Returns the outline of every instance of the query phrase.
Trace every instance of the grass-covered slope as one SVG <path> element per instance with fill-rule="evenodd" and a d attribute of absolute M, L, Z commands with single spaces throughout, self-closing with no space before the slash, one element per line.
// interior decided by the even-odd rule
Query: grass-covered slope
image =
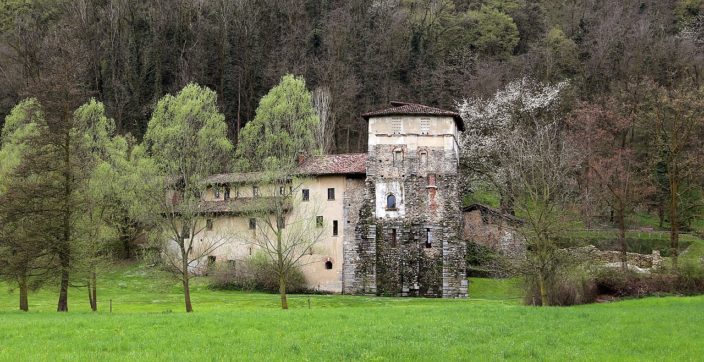
<path fill-rule="evenodd" d="M 4 285 L 0 295 L 0 360 L 231 360 L 490 360 L 503 359 L 526 360 L 694 360 L 704 355 L 704 297 L 679 297 L 652 298 L 607 304 L 562 308 L 538 308 L 518 305 L 517 281 L 473 279 L 470 288 L 473 298 L 461 300 L 335 296 L 311 296 L 308 310 L 308 296 L 292 296 L 290 311 L 278 310 L 276 295 L 211 291 L 200 281 L 193 292 L 195 313 L 184 314 L 177 284 L 166 280 L 149 268 L 132 266 L 115 269 L 102 280 L 100 313 L 88 312 L 83 290 L 72 290 L 71 313 L 54 313 L 55 293 L 46 289 L 30 296 L 32 313 L 16 312 L 16 294 L 8 295 Z M 106 300 L 113 298 L 114 313 L 108 314 Z"/>

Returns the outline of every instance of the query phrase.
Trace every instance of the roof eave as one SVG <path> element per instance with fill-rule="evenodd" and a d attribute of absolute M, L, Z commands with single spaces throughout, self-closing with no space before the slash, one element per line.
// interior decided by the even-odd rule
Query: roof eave
<path fill-rule="evenodd" d="M 361 115 L 367 122 L 370 118 L 375 117 L 402 116 L 410 116 L 414 115 L 419 116 L 445 117 L 452 117 L 459 131 L 464 132 L 465 130 L 464 122 L 459 114 L 446 114 L 446 115 L 434 113 L 417 113 L 393 112 L 381 114 L 374 114 L 373 112 L 369 112 Z"/>

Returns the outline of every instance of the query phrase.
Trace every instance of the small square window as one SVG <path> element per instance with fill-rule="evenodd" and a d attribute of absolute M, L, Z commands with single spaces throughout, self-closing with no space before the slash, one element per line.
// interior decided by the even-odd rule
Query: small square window
<path fill-rule="evenodd" d="M 249 229 L 251 230 L 255 230 L 256 228 L 256 219 L 254 218 L 250 218 L 249 221 Z"/>
<path fill-rule="evenodd" d="M 220 197 L 220 187 L 218 186 L 217 185 L 214 189 L 214 197 L 215 199 L 219 199 Z"/>
<path fill-rule="evenodd" d="M 426 118 L 421 118 L 420 125 L 421 134 L 429 134 L 430 128 L 430 119 Z"/>
<path fill-rule="evenodd" d="M 213 220 L 211 219 L 207 219 L 206 222 L 206 230 L 210 231 L 213 230 Z"/>
<path fill-rule="evenodd" d="M 316 216 L 316 226 L 318 227 L 322 227 L 324 222 L 323 216 Z"/>
<path fill-rule="evenodd" d="M 338 236 L 338 220 L 333 220 L 333 228 L 332 232 L 333 236 Z"/>
<path fill-rule="evenodd" d="M 302 189 L 302 201 L 309 201 L 310 194 L 309 189 Z"/>
<path fill-rule="evenodd" d="M 280 196 L 284 196 L 285 194 L 285 187 L 281 186 L 279 189 L 279 194 Z"/>
<path fill-rule="evenodd" d="M 392 133 L 397 134 L 403 133 L 402 132 L 402 123 L 401 119 L 395 118 L 393 118 L 391 124 L 392 122 Z"/>
<path fill-rule="evenodd" d="M 327 190 L 328 200 L 335 200 L 335 189 L 333 188 L 328 188 Z"/>
<path fill-rule="evenodd" d="M 230 199 L 230 195 L 231 191 L 229 186 L 227 184 L 224 188 L 224 200 L 228 200 Z"/>
<path fill-rule="evenodd" d="M 254 197 L 260 196 L 259 195 L 259 190 L 258 186 L 252 186 L 252 192 Z"/>

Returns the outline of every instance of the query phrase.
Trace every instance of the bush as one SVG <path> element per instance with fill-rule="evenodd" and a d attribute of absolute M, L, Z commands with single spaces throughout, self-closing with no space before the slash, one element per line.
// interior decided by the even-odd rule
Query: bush
<path fill-rule="evenodd" d="M 619 268 L 590 267 L 589 263 L 572 260 L 563 256 L 556 259 L 556 266 L 547 281 L 547 292 L 550 305 L 563 306 L 596 302 L 598 295 L 607 295 L 620 298 L 641 297 L 668 294 L 687 295 L 704 294 L 704 267 L 693 263 L 684 264 L 677 270 L 662 269 L 648 273 L 641 273 L 631 270 L 624 271 Z M 540 305 L 540 294 L 536 276 L 528 274 L 525 279 L 526 292 L 524 302 L 530 305 Z"/>
<path fill-rule="evenodd" d="M 548 279 L 546 284 L 549 305 L 556 306 L 568 306 L 572 305 L 592 303 L 596 301 L 597 293 L 597 288 L 595 283 L 589 272 L 580 266 L 573 266 L 563 265 L 556 270 Z M 530 305 L 541 305 L 541 300 L 540 291 L 537 278 L 532 275 L 528 275 L 525 279 L 526 292 L 524 298 L 524 303 Z"/>
<path fill-rule="evenodd" d="M 259 291 L 279 293 L 279 282 L 278 277 L 274 271 L 271 261 L 263 254 L 258 253 L 251 257 L 251 258 L 233 263 L 221 263 L 216 266 L 212 274 L 210 281 L 210 285 L 211 289 L 226 290 Z M 295 268 L 288 278 L 287 285 L 287 293 L 300 293 L 307 292 L 305 278 L 300 268 Z"/>
<path fill-rule="evenodd" d="M 693 264 L 684 264 L 677 270 L 668 270 L 666 269 L 646 274 L 632 271 L 623 271 L 619 269 L 602 269 L 596 273 L 595 280 L 599 293 L 611 295 L 619 297 L 641 297 L 664 294 L 672 294 L 687 295 L 700 294 L 704 293 L 704 269 L 700 266 Z"/>
<path fill-rule="evenodd" d="M 671 293 L 674 289 L 674 283 L 677 276 L 667 273 L 657 273 L 645 274 L 632 271 L 624 271 L 620 269 L 607 269 L 605 268 L 598 271 L 595 276 L 595 281 L 599 294 L 620 297 L 642 297 L 667 293 Z"/>

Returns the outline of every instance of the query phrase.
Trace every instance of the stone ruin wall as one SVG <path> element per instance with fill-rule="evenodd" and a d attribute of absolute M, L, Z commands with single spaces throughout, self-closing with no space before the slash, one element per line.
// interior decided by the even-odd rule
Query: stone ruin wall
<path fill-rule="evenodd" d="M 621 263 L 621 257 L 622 253 L 619 251 L 602 251 L 592 245 L 587 245 L 589 246 L 568 249 L 572 254 L 584 257 L 599 263 L 606 264 Z M 643 254 L 628 252 L 626 259 L 628 264 L 640 268 L 645 269 L 658 268 L 662 266 L 663 258 L 660 254 L 659 250 L 653 250 L 651 254 Z"/>
<path fill-rule="evenodd" d="M 463 213 L 463 239 L 470 240 L 508 257 L 517 259 L 521 259 L 525 258 L 526 250 L 526 244 L 525 240 L 509 222 L 500 217 L 496 217 L 491 215 L 483 215 L 480 210 L 474 210 Z"/>

